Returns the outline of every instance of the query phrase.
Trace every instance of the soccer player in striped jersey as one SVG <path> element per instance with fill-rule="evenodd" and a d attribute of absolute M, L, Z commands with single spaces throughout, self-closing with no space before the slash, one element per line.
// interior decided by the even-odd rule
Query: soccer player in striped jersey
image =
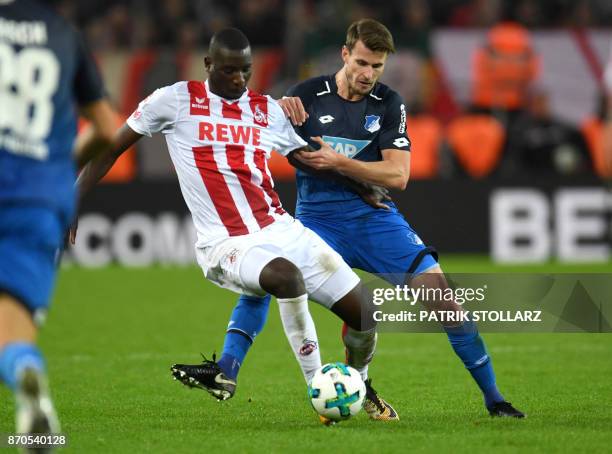
<path fill-rule="evenodd" d="M 251 71 L 251 55 L 249 41 L 239 30 L 231 28 L 220 31 L 213 36 L 205 63 L 209 76 L 208 81 L 184 81 L 157 90 L 142 102 L 120 130 L 111 152 L 93 161 L 85 167 L 78 180 L 81 193 L 88 191 L 110 168 L 119 155 L 143 136 L 159 132 L 165 135 L 169 152 L 175 167 L 183 196 L 191 213 L 197 232 L 196 257 L 206 277 L 219 286 L 256 297 L 269 293 L 277 297 L 285 331 L 307 382 L 321 365 L 317 334 L 307 304 L 309 298 L 327 307 L 346 323 L 351 339 L 346 346 L 351 355 L 350 365 L 358 369 L 365 368 L 373 357 L 376 335 L 373 317 L 362 316 L 369 308 L 356 275 L 325 242 L 284 211 L 276 193 L 266 161 L 273 149 L 286 155 L 308 148 L 307 143 L 297 135 L 279 104 L 271 98 L 251 91 L 247 86 Z M 224 401 L 235 393 L 236 381 L 224 374 L 214 359 L 197 365 L 175 364 L 172 368 L 173 375 L 185 384 L 202 388 Z M 319 138 L 322 148 L 332 149 Z"/>
<path fill-rule="evenodd" d="M 109 147 L 115 128 L 113 112 L 105 96 L 101 80 L 94 63 L 78 33 L 52 9 L 50 1 L 24 0 L 2 0 L 0 4 L 0 380 L 15 392 L 17 433 L 55 433 L 59 431 L 59 423 L 49 393 L 43 357 L 36 344 L 38 329 L 49 305 L 56 275 L 55 258 L 74 213 L 75 153 L 78 160 L 83 161 Z M 78 112 L 91 121 L 92 127 L 75 143 Z"/>

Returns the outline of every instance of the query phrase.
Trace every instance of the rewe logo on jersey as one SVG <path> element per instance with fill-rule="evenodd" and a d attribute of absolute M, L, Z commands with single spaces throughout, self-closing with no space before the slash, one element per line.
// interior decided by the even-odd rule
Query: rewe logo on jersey
<path fill-rule="evenodd" d="M 231 143 L 239 145 L 248 145 L 261 146 L 261 130 L 257 127 L 241 125 L 231 125 L 219 123 L 199 122 L 199 140 L 203 141 Z"/>
<path fill-rule="evenodd" d="M 367 146 L 372 142 L 369 140 L 355 140 L 338 137 L 328 136 L 323 135 L 322 139 L 334 149 L 338 153 L 350 158 L 352 158 L 355 156 Z"/>

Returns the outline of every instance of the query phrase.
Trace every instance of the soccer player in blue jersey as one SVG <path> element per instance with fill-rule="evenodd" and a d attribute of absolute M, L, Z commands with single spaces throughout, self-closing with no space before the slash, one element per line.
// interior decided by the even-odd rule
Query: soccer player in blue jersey
<path fill-rule="evenodd" d="M 289 91 L 285 106 L 302 137 L 316 147 L 319 136 L 336 151 L 297 152 L 290 159 L 298 169 L 297 175 L 298 197 L 296 216 L 306 226 L 313 230 L 338 252 L 351 267 L 386 276 L 394 285 L 408 282 L 415 287 L 444 288 L 448 286 L 438 262 L 435 250 L 425 245 L 391 202 L 388 210 L 374 208 L 366 203 L 351 189 L 317 173 L 331 171 L 359 181 L 392 189 L 404 189 L 409 179 L 410 163 L 410 142 L 407 136 L 405 103 L 396 92 L 378 81 L 383 72 L 388 54 L 395 51 L 392 36 L 385 26 L 374 20 L 366 19 L 353 23 L 348 29 L 346 43 L 342 50 L 343 67 L 333 75 L 316 77 L 298 84 Z M 486 408 L 492 416 L 524 417 L 523 413 L 507 402 L 498 390 L 490 357 L 475 325 L 469 322 L 459 326 L 449 324 L 444 327 L 453 348 L 483 393 Z M 219 366 L 227 377 L 234 380 L 250 346 L 265 324 L 270 298 L 242 296 L 231 317 Z M 374 400 L 367 400 L 364 407 L 372 419 L 394 419 Z M 438 307 L 428 303 L 430 308 L 461 311 L 455 303 L 439 303 Z M 353 334 L 343 329 L 344 340 Z M 367 377 L 367 367 L 361 375 Z"/>
<path fill-rule="evenodd" d="M 49 2 L 30 0 L 2 0 L 0 4 L 0 380 L 15 392 L 17 432 L 22 433 L 54 433 L 59 431 L 59 424 L 49 395 L 43 357 L 36 345 L 38 327 L 49 304 L 56 273 L 55 257 L 75 211 L 75 160 L 83 162 L 108 148 L 114 132 L 114 114 L 105 96 L 101 80 L 94 63 L 77 32 L 53 10 Z M 91 127 L 75 142 L 77 123 L 77 105 L 81 115 L 91 121 Z"/>

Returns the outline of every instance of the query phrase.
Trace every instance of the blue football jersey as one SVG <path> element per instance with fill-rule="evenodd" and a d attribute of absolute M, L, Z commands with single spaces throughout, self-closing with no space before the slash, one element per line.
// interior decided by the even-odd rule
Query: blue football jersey
<path fill-rule="evenodd" d="M 98 100 L 104 96 L 102 82 L 93 60 L 76 30 L 42 1 L 29 0 L 0 1 L 0 203 L 23 203 L 47 206 L 55 210 L 65 219 L 73 213 L 75 169 L 72 154 L 77 125 L 77 107 Z"/>
<path fill-rule="evenodd" d="M 338 95 L 334 74 L 309 79 L 291 88 L 286 95 L 299 97 L 309 115 L 307 121 L 296 129 L 300 136 L 315 148 L 319 147 L 310 140 L 314 136 L 321 136 L 335 151 L 353 159 L 365 161 L 382 161 L 381 149 L 398 149 L 410 152 L 410 144 L 406 129 L 406 111 L 405 104 L 400 95 L 382 83 L 377 83 L 368 96 L 358 101 L 348 101 Z M 296 210 L 296 217 L 311 214 L 319 215 L 348 214 L 354 215 L 374 209 L 363 202 L 356 193 L 339 182 L 315 176 L 298 170 L 297 174 L 298 200 Z"/>

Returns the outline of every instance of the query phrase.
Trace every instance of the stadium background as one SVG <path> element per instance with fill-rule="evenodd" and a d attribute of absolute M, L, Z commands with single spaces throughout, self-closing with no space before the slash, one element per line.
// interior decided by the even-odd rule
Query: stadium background
<path fill-rule="evenodd" d="M 408 131 L 413 143 L 413 175 L 405 192 L 392 194 L 402 211 L 426 241 L 440 248 L 444 269 L 453 272 L 559 272 L 610 273 L 610 202 L 606 179 L 603 129 L 606 125 L 605 72 L 612 35 L 612 3 L 605 1 L 415 0 L 394 2 L 245 0 L 91 1 L 58 1 L 62 12 L 82 30 L 100 65 L 111 98 L 124 119 L 151 90 L 183 78 L 204 78 L 202 59 L 211 33 L 227 24 L 242 28 L 256 49 L 252 88 L 280 96 L 293 82 L 321 71 L 331 72 L 340 65 L 339 52 L 348 23 L 365 16 L 381 19 L 393 31 L 399 52 L 390 59 L 384 79 L 403 94 L 409 106 Z M 222 347 L 223 333 L 236 296 L 205 281 L 193 261 L 193 231 L 162 137 L 141 140 L 82 205 L 78 244 L 67 253 L 41 344 L 48 358 L 54 398 L 73 452 L 198 452 L 218 450 L 237 452 L 442 452 L 588 452 L 609 450 L 612 423 L 610 386 L 612 347 L 608 334 L 485 334 L 503 394 L 530 416 L 524 421 L 494 421 L 485 414 L 478 391 L 441 334 L 382 334 L 371 371 L 375 386 L 399 409 L 402 419 L 397 425 L 373 425 L 364 415 L 330 429 L 320 426 L 307 401 L 301 375 L 288 346 L 275 307 L 241 371 L 237 396 L 221 405 L 202 392 L 187 390 L 170 380 L 169 364 L 194 361 Z M 337 319 L 313 304 L 324 362 L 343 358 Z M 292 171 L 277 157 L 273 166 L 282 202 L 291 211 L 296 199 Z M 0 432 L 12 431 L 13 408 L 8 391 L 0 392 Z M 500 80 L 511 80 L 502 97 L 491 95 Z M 525 28 L 497 26 L 511 19 Z"/>
<path fill-rule="evenodd" d="M 366 1 L 227 1 L 138 1 L 126 2 L 60 2 L 63 13 L 79 26 L 96 56 L 111 97 L 123 119 L 155 88 L 180 80 L 204 78 L 203 58 L 210 35 L 221 27 L 232 24 L 244 30 L 253 43 L 255 58 L 251 88 L 280 97 L 292 83 L 309 76 L 336 71 L 340 63 L 339 53 L 347 24 L 359 17 L 375 17 L 387 24 L 394 34 L 398 53 L 390 58 L 383 80 L 404 95 L 409 110 L 408 133 L 412 141 L 411 181 L 406 191 L 392 196 L 424 239 L 444 253 L 490 254 L 497 262 L 545 262 L 549 260 L 607 262 L 610 256 L 609 200 L 604 184 L 607 174 L 603 140 L 607 114 L 605 72 L 612 40 L 612 7 L 606 1 L 502 1 L 418 0 L 386 2 L 383 8 Z M 191 230 L 162 135 L 142 141 L 118 162 L 101 187 L 83 205 L 80 241 L 67 257 L 84 266 L 101 266 L 114 262 L 126 265 L 192 263 Z M 274 156 L 271 165 L 283 203 L 291 211 L 294 205 L 293 170 L 281 156 Z"/>

